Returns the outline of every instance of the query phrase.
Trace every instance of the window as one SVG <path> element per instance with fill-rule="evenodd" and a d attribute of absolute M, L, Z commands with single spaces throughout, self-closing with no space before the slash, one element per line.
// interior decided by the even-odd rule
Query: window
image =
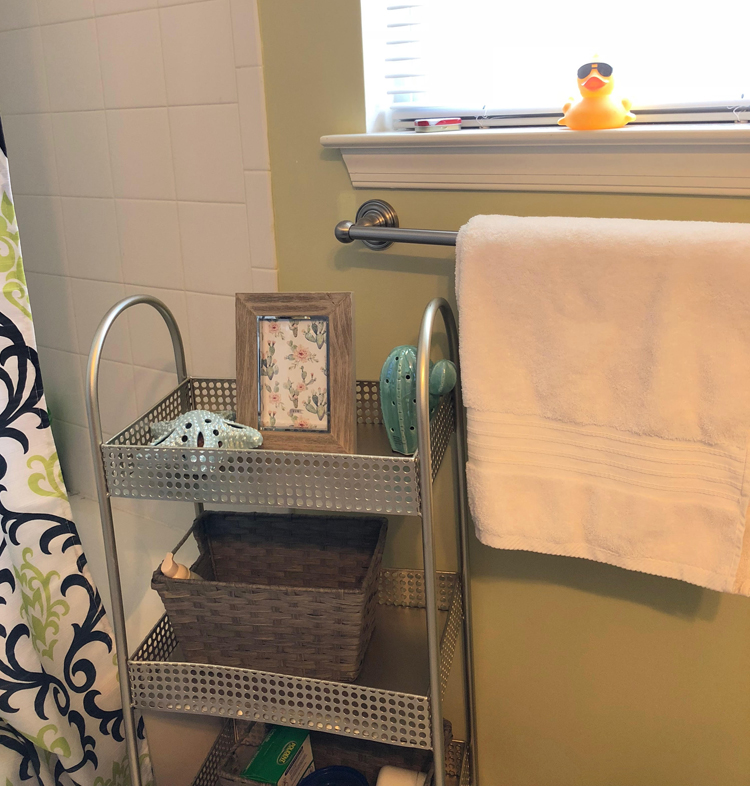
<path fill-rule="evenodd" d="M 563 104 L 577 93 L 576 72 L 580 65 L 601 59 L 613 66 L 617 94 L 632 99 L 639 123 L 734 121 L 750 121 L 750 62 L 743 34 L 750 29 L 750 2 L 746 0 L 619 0 L 590 4 L 547 0 L 504 2 L 493 0 L 362 0 L 368 131 L 411 128 L 416 117 L 463 116 L 465 126 L 488 127 L 556 124 Z"/>

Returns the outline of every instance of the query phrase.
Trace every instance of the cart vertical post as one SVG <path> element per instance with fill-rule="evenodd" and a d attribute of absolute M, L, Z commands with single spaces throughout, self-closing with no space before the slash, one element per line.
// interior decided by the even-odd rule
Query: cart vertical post
<path fill-rule="evenodd" d="M 476 718 L 474 702 L 473 653 L 471 637 L 470 588 L 465 470 L 465 418 L 461 395 L 457 328 L 451 307 L 444 298 L 435 298 L 428 305 L 424 314 L 419 336 L 417 366 L 417 420 L 420 463 L 420 487 L 429 665 L 432 744 L 435 763 L 435 786 L 444 786 L 445 772 L 445 754 L 443 736 L 442 696 L 440 677 L 440 647 L 432 495 L 433 480 L 430 425 L 429 388 L 431 342 L 435 318 L 438 312 L 442 314 L 448 336 L 450 358 L 456 366 L 457 380 L 453 393 L 456 430 L 456 475 L 460 532 L 459 541 L 459 558 L 463 593 L 464 689 L 468 721 L 471 779 L 476 784 Z"/>
<path fill-rule="evenodd" d="M 173 344 L 178 383 L 182 383 L 187 377 L 184 348 L 180 332 L 174 317 L 171 312 L 163 302 L 152 296 L 138 295 L 124 299 L 109 310 L 96 330 L 88 360 L 86 398 L 87 413 L 103 536 L 111 601 L 111 611 L 117 655 L 118 674 L 122 705 L 124 733 L 131 775 L 131 786 L 142 786 L 139 761 L 135 717 L 132 701 L 128 669 L 128 659 L 129 655 L 122 592 L 112 509 L 101 452 L 103 438 L 98 389 L 100 364 L 103 347 L 110 330 L 118 317 L 130 307 L 140 304 L 150 305 L 157 310 L 167 324 Z"/>

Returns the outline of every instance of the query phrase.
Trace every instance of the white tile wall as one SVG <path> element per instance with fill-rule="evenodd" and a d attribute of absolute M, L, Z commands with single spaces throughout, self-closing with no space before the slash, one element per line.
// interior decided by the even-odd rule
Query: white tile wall
<path fill-rule="evenodd" d="M 157 10 L 145 10 L 137 13 L 115 14 L 97 19 L 97 25 L 105 103 L 107 107 L 129 108 L 166 106 L 166 90 L 161 42 L 159 15 Z M 133 50 L 137 44 L 138 58 L 133 58 Z"/>
<path fill-rule="evenodd" d="M 245 199 L 239 118 L 237 104 L 186 106 L 169 108 L 178 199 L 190 201 L 210 201 L 243 203 Z"/>
<path fill-rule="evenodd" d="M 40 364 L 43 368 L 43 382 L 47 395 L 47 403 L 53 420 L 61 420 L 80 426 L 86 426 L 86 418 L 83 383 L 84 378 L 80 365 L 80 355 L 40 346 L 39 351 Z"/>
<path fill-rule="evenodd" d="M 234 376 L 234 292 L 276 290 L 277 284 L 262 62 L 256 0 L 0 0 L 0 112 L 6 137 L 43 376 L 54 420 L 58 448 L 70 490 L 90 497 L 95 493 L 83 394 L 90 340 L 105 311 L 121 297 L 144 292 L 161 298 L 174 313 L 182 331 L 190 371 L 197 375 Z M 104 431 L 113 434 L 164 395 L 175 383 L 171 343 L 159 316 L 145 306 L 133 308 L 112 331 L 105 350 L 100 383 Z M 188 518 L 192 512 L 151 504 L 148 510 L 134 512 L 140 520 Z"/>
<path fill-rule="evenodd" d="M 93 0 L 36 0 L 38 5 L 40 21 L 43 24 L 49 24 L 74 20 L 89 18 L 94 15 L 94 7 Z"/>
<path fill-rule="evenodd" d="M 72 277 L 119 283 L 122 279 L 117 224 L 114 200 L 109 199 L 70 197 L 61 197 L 62 204 L 68 260 L 68 272 Z"/>
<path fill-rule="evenodd" d="M 245 205 L 195 202 L 181 202 L 179 210 L 186 290 L 225 295 L 227 287 L 234 292 L 252 292 L 251 268 L 243 263 L 250 257 L 247 215 Z"/>
<path fill-rule="evenodd" d="M 0 106 L 5 114 L 41 112 L 49 110 L 49 102 L 44 64 L 41 30 L 37 26 L 8 32 L 0 34 L 0 71 L 3 75 L 0 85 Z"/>
<path fill-rule="evenodd" d="M 8 0 L 3 6 L 3 13 L 0 17 L 0 31 L 4 31 L 34 26 L 39 23 L 38 9 L 35 3 L 28 0 Z"/>
<path fill-rule="evenodd" d="M 78 341 L 82 354 L 87 355 L 97 328 L 104 314 L 113 306 L 125 297 L 124 284 L 75 278 L 70 280 L 74 307 Z M 101 357 L 123 363 L 132 363 L 131 346 L 127 326 L 127 321 L 124 317 L 112 327 Z M 34 290 L 30 285 L 29 289 L 33 307 Z"/>
<path fill-rule="evenodd" d="M 235 376 L 235 314 L 234 297 L 191 293 L 187 293 L 188 318 L 191 328 L 191 339 L 193 347 L 193 362 L 196 376 L 223 378 Z M 226 336 L 231 336 L 231 341 L 226 340 Z"/>
<path fill-rule="evenodd" d="M 162 319 L 152 308 L 144 305 L 134 307 L 127 316 L 131 338 L 134 362 L 136 366 L 165 371 L 174 371 L 174 354 L 170 337 Z M 170 309 L 181 329 L 181 333 L 190 372 L 197 375 L 195 368 L 189 364 L 194 355 L 191 351 L 191 340 L 192 326 L 188 317 L 187 304 L 187 293 L 181 290 L 155 288 L 140 286 L 126 286 L 126 295 L 147 294 L 158 298 Z"/>
<path fill-rule="evenodd" d="M 52 428 L 61 464 L 64 468 L 64 475 L 67 487 L 88 498 L 95 499 L 96 491 L 93 469 L 93 462 L 88 429 L 82 426 L 78 426 L 56 418 L 52 423 Z"/>
<path fill-rule="evenodd" d="M 113 193 L 105 113 L 101 111 L 79 112 L 53 114 L 53 130 L 55 142 L 55 154 L 59 180 L 60 195 L 68 196 L 111 197 Z M 12 155 L 12 136 L 10 144 L 9 155 Z"/>
<path fill-rule="evenodd" d="M 237 70 L 237 77 L 239 96 L 239 107 L 243 135 L 242 142 L 244 163 L 247 170 L 259 170 L 264 171 L 270 169 L 265 105 L 262 99 L 264 92 L 262 67 L 255 67 L 241 68 Z"/>
<path fill-rule="evenodd" d="M 171 105 L 220 103 L 237 101 L 234 54 L 232 44 L 232 25 L 229 0 L 206 0 L 206 2 L 176 5 L 160 12 L 168 99 Z"/>
<path fill-rule="evenodd" d="M 106 439 L 119 431 L 122 427 L 134 421 L 138 415 L 137 402 L 134 381 L 134 370 L 132 364 L 103 360 L 100 365 L 99 386 L 102 428 Z M 87 368 L 87 359 L 80 355 L 81 375 L 86 380 Z"/>
<path fill-rule="evenodd" d="M 231 0 L 231 9 L 233 24 L 235 55 L 235 62 L 238 67 L 247 66 L 262 66 L 260 33 L 257 21 L 258 15 L 257 0 Z"/>
<path fill-rule="evenodd" d="M 184 283 L 179 219 L 177 203 L 173 201 L 141 200 L 116 200 L 122 259 L 123 280 L 127 284 L 146 286 L 150 285 L 171 289 L 183 289 Z"/>
<path fill-rule="evenodd" d="M 19 114 L 2 117 L 6 137 L 14 140 L 14 159 L 13 190 L 15 194 L 34 195 L 56 195 L 60 193 L 55 151 L 52 118 L 51 114 Z"/>
<path fill-rule="evenodd" d="M 107 114 L 112 175 L 116 197 L 136 199 L 175 199 L 174 175 L 167 108 L 145 108 L 140 109 L 109 110 Z"/>
<path fill-rule="evenodd" d="M 66 251 L 62 205 L 62 198 L 58 197 L 26 195 L 15 195 L 15 206 L 19 223 L 35 226 L 38 230 L 24 237 L 22 248 L 25 271 L 54 274 L 61 276 L 67 276 Z"/>
<path fill-rule="evenodd" d="M 251 255 L 254 268 L 276 269 L 276 254 L 273 213 L 271 199 L 271 183 L 270 172 L 259 171 L 245 173 L 245 187 L 247 198 L 248 220 L 251 245 Z"/>
<path fill-rule="evenodd" d="M 71 280 L 67 277 L 27 271 L 26 277 L 29 290 L 34 296 L 31 308 L 34 319 L 36 337 L 39 345 L 69 352 L 78 353 L 79 347 L 71 288 Z"/>
<path fill-rule="evenodd" d="M 102 109 L 104 105 L 101 76 L 99 63 L 96 26 L 93 19 L 47 25 L 41 27 L 51 111 L 69 111 Z"/>
<path fill-rule="evenodd" d="M 278 275 L 276 269 L 270 269 L 254 268 L 252 273 L 253 285 L 252 291 L 261 292 L 273 292 L 278 290 Z"/>
<path fill-rule="evenodd" d="M 131 11 L 135 11 L 157 7 L 157 0 L 94 0 L 97 17 L 112 14 L 118 14 Z"/>

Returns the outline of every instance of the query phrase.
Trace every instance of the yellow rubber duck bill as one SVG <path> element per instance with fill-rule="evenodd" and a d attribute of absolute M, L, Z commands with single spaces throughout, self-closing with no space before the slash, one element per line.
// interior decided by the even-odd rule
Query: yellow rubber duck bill
<path fill-rule="evenodd" d="M 590 63 L 580 67 L 578 73 L 578 78 L 579 90 L 582 95 L 596 95 L 594 94 L 605 95 L 611 93 L 614 88 L 614 81 L 612 77 L 613 70 L 611 66 L 605 63 Z"/>
<path fill-rule="evenodd" d="M 582 98 L 575 103 L 572 100 L 563 107 L 563 117 L 557 122 L 573 130 L 593 130 L 617 128 L 622 127 L 636 117 L 630 112 L 631 102 L 626 99 L 618 100 L 612 97 L 615 85 L 612 66 L 602 60 L 583 64 L 577 71 L 578 86 Z"/>

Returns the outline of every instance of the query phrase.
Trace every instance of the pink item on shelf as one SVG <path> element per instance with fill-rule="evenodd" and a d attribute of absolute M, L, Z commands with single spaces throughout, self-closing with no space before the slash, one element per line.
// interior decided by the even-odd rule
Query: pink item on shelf
<path fill-rule="evenodd" d="M 422 133 L 461 130 L 461 118 L 433 118 L 431 119 L 420 119 L 415 121 L 415 131 Z"/>

